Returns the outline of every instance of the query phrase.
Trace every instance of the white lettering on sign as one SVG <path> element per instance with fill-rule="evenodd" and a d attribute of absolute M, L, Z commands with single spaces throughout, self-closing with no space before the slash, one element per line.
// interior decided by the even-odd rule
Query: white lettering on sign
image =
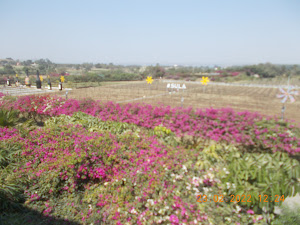
<path fill-rule="evenodd" d="M 167 88 L 176 89 L 186 89 L 186 87 L 184 83 L 182 86 L 180 84 L 168 83 L 167 86 Z"/>

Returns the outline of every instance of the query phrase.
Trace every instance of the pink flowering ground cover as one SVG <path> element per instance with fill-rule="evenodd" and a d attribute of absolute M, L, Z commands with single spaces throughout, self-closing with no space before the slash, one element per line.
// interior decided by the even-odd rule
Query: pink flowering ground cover
<path fill-rule="evenodd" d="M 263 224 L 262 207 L 257 205 L 209 201 L 201 203 L 197 201 L 199 195 L 214 196 L 235 191 L 233 184 L 221 182 L 228 176 L 231 160 L 225 159 L 231 155 L 235 156 L 240 153 L 234 146 L 243 146 L 244 151 L 268 153 L 280 151 L 287 155 L 294 156 L 299 153 L 299 137 L 297 127 L 265 118 L 258 114 L 247 112 L 236 112 L 230 109 L 211 109 L 199 110 L 135 104 L 119 105 L 111 102 L 103 103 L 89 100 L 79 101 L 73 99 L 67 100 L 49 96 L 26 96 L 17 98 L 5 97 L 0 100 L 0 108 L 19 110 L 22 115 L 31 118 L 44 120 L 64 114 L 68 116 L 80 111 L 105 121 L 124 122 L 146 128 L 139 131 L 126 130 L 121 132 L 113 132 L 114 123 L 110 123 L 111 128 L 107 130 L 90 130 L 81 124 L 61 123 L 59 125 L 30 128 L 0 128 L 0 149 L 9 148 L 18 149 L 10 160 L 18 159 L 6 168 L 13 170 L 5 177 L 5 182 L 14 182 L 21 186 L 26 196 L 25 206 L 35 210 L 47 217 L 53 216 L 83 224 L 206 224 Z M 218 145 L 200 146 L 203 140 L 212 140 Z M 168 144 L 166 137 L 173 137 L 177 140 L 175 145 Z M 36 224 L 30 222 L 30 218 L 25 217 L 24 221 L 29 224 Z M 250 181 L 253 188 L 257 188 L 254 181 Z M 157 135 L 152 135 L 151 130 L 158 132 Z M 297 161 L 292 167 L 297 169 Z M 94 123 L 90 118 L 84 117 Z"/>
<path fill-rule="evenodd" d="M 67 125 L 54 128 L 41 128 L 30 131 L 25 135 L 12 128 L 0 128 L 0 141 L 10 144 L 17 143 L 22 148 L 21 161 L 14 170 L 13 179 L 23 180 L 24 192 L 27 197 L 26 206 L 41 212 L 46 216 L 65 217 L 84 224 L 113 224 L 162 224 L 167 223 L 174 224 L 208 224 L 212 221 L 216 221 L 213 215 L 219 210 L 229 207 L 230 213 L 223 212 L 223 217 L 230 216 L 232 221 L 241 222 L 251 219 L 257 219 L 258 215 L 251 215 L 247 214 L 248 207 L 240 208 L 236 215 L 230 215 L 236 209 L 236 205 L 227 206 L 223 203 L 200 204 L 196 202 L 197 195 L 214 190 L 218 193 L 220 181 L 216 176 L 218 169 L 200 170 L 188 161 L 198 158 L 199 151 L 180 147 L 176 148 L 164 145 L 154 136 L 147 136 L 141 133 L 138 137 L 129 132 L 121 135 L 114 135 L 109 132 L 90 132 L 80 125 Z M 207 209 L 211 207 L 218 209 L 213 213 Z"/>
<path fill-rule="evenodd" d="M 241 112 L 236 112 L 230 108 L 214 109 L 210 108 L 206 109 L 178 108 L 172 108 L 168 106 L 158 106 L 135 104 L 131 104 L 121 105 L 110 102 L 102 103 L 98 101 L 87 100 L 79 101 L 74 99 L 64 100 L 60 98 L 45 96 L 25 96 L 19 98 L 15 101 L 2 101 L 2 107 L 14 109 L 27 114 L 45 116 L 55 116 L 63 114 L 71 115 L 75 112 L 80 111 L 99 118 L 104 121 L 110 120 L 135 124 L 147 128 L 153 128 L 160 125 L 170 129 L 179 137 L 193 137 L 193 141 L 197 143 L 198 139 L 212 140 L 234 144 L 240 144 L 255 152 L 257 149 L 270 152 L 283 151 L 292 154 L 298 154 L 300 150 L 299 126 L 289 125 L 282 126 L 280 121 L 272 118 L 267 118 L 257 113 L 252 113 L 247 111 Z"/>

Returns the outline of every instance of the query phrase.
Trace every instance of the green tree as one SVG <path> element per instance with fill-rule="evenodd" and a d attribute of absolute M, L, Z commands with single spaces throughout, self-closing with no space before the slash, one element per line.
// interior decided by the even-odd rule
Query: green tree
<path fill-rule="evenodd" d="M 90 71 L 93 67 L 93 63 L 83 63 L 82 66 L 84 68 L 85 72 L 86 72 Z"/>
<path fill-rule="evenodd" d="M 14 75 L 15 73 L 14 68 L 10 65 L 5 65 L 4 68 L 4 74 L 10 75 Z"/>

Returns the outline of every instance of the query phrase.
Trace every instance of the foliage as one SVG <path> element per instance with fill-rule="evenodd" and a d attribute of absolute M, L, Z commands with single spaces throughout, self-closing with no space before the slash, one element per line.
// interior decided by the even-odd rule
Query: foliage
<path fill-rule="evenodd" d="M 117 223 L 144 224 L 145 219 L 153 224 L 170 222 L 177 225 L 180 221 L 191 224 L 195 221 L 202 224 L 217 223 L 229 224 L 236 223 L 244 223 L 260 216 L 247 213 L 247 208 L 242 208 L 234 204 L 227 204 L 220 202 L 213 202 L 201 203 L 197 202 L 197 195 L 204 194 L 211 197 L 224 191 L 219 179 L 220 169 L 219 165 L 215 165 L 215 168 L 199 169 L 199 165 L 194 163 L 196 158 L 201 152 L 197 150 L 188 150 L 180 147 L 176 148 L 161 144 L 153 137 L 148 137 L 142 134 L 138 137 L 129 132 L 115 135 L 107 131 L 99 133 L 86 130 L 82 125 L 59 125 L 49 128 L 39 129 L 31 131 L 24 142 L 15 130 L 3 130 L 0 138 L 10 142 L 19 140 L 24 149 L 22 156 L 25 160 L 15 171 L 20 180 L 25 181 L 27 200 L 25 205 L 33 209 L 37 209 L 45 215 L 68 218 L 79 222 L 100 224 L 114 221 Z M 166 128 L 158 127 L 156 131 L 170 134 Z M 210 211 L 211 207 L 217 211 Z M 24 179 L 29 176 L 29 180 Z"/>
<path fill-rule="evenodd" d="M 291 209 L 287 207 L 283 207 L 282 211 L 278 218 L 276 218 L 272 224 L 275 225 L 285 225 L 300 224 L 300 207 L 299 207 L 295 209 Z"/>
<path fill-rule="evenodd" d="M 52 117 L 46 120 L 45 123 L 45 127 L 54 127 L 71 124 L 79 124 L 81 125 L 89 131 L 93 132 L 98 131 L 109 131 L 114 134 L 121 134 L 125 132 L 134 132 L 138 135 L 139 130 L 137 126 L 133 124 L 124 123 L 120 122 L 108 121 L 102 121 L 98 118 L 92 116 L 82 112 L 76 112 L 71 116 L 65 115 L 63 114 L 57 117 Z"/>
<path fill-rule="evenodd" d="M 21 149 L 19 143 L 10 143 L 5 141 L 1 141 L 0 144 L 0 211 L 7 212 L 19 209 L 24 199 L 23 192 L 22 188 L 19 183 L 15 178 L 13 172 L 16 167 L 17 163 L 21 162 Z M 8 134 L 13 134 L 9 132 L 9 130 L 5 128 L 1 128 L 1 132 Z"/>
<path fill-rule="evenodd" d="M 145 71 L 144 71 L 142 75 L 143 77 L 144 78 L 148 76 L 152 76 L 153 78 L 157 78 L 164 77 L 166 73 L 165 69 L 158 64 L 155 66 L 148 66 Z"/>
<path fill-rule="evenodd" d="M 2 108 L 15 109 L 20 111 L 29 118 L 38 118 L 42 119 L 48 116 L 54 116 L 62 114 L 71 115 L 75 112 L 81 111 L 85 113 L 101 119 L 103 121 L 113 121 L 134 124 L 146 128 L 152 128 L 161 125 L 169 129 L 178 137 L 183 137 L 187 136 L 195 138 L 194 148 L 197 144 L 197 140 L 212 140 L 237 145 L 241 151 L 248 152 L 274 152 L 278 151 L 287 152 L 291 155 L 299 155 L 300 149 L 299 144 L 300 140 L 297 134 L 300 128 L 290 124 L 284 124 L 277 122 L 278 120 L 270 118 L 266 118 L 259 114 L 246 111 L 242 112 L 236 112 L 230 108 L 214 109 L 207 109 L 177 108 L 136 104 L 131 104 L 121 105 L 110 102 L 104 103 L 97 101 L 88 100 L 78 101 L 74 99 L 70 99 L 66 100 L 59 98 L 43 95 L 45 96 L 30 96 L 20 97 L 15 101 L 12 100 L 2 101 Z M 267 127 L 266 123 L 275 124 Z"/>
<path fill-rule="evenodd" d="M 11 127 L 17 124 L 18 120 L 18 112 L 14 110 L 10 111 L 11 110 L 6 110 L 0 109 L 0 126 L 5 127 Z"/>
<path fill-rule="evenodd" d="M 68 77 L 68 82 L 73 82 L 77 83 L 82 82 L 95 82 L 112 81 L 126 81 L 141 80 L 142 77 L 140 75 L 133 73 L 127 73 L 119 71 L 115 71 L 111 72 L 102 72 L 100 73 L 90 72 L 85 75 L 71 76 Z"/>
<path fill-rule="evenodd" d="M 240 152 L 233 152 L 226 157 L 229 163 L 228 166 L 229 175 L 225 177 L 222 181 L 224 184 L 228 184 L 228 192 L 230 196 L 232 194 L 237 195 L 241 195 L 246 193 L 251 195 L 251 202 L 240 203 L 246 205 L 249 207 L 254 205 L 254 210 L 257 212 L 263 212 L 263 208 L 265 212 L 271 212 L 274 210 L 274 206 L 280 203 L 279 199 L 282 195 L 287 196 L 293 196 L 300 191 L 299 178 L 300 180 L 300 164 L 297 160 L 289 158 L 286 153 L 277 152 L 273 154 L 265 153 L 261 154 L 253 153 L 247 153 L 241 156 Z M 280 196 L 276 201 L 275 195 Z M 258 198 L 260 194 L 262 198 Z M 268 197 L 263 196 L 268 194 Z"/>
<path fill-rule="evenodd" d="M 299 178 L 299 162 L 291 157 L 298 154 L 299 148 L 298 128 L 286 123 L 265 119 L 261 115 L 248 112 L 235 112 L 230 109 L 214 109 L 198 110 L 134 104 L 120 105 L 109 102 L 103 103 L 90 100 L 78 101 L 73 99 L 65 100 L 49 96 L 29 96 L 31 97 L 6 98 L 1 100 L 0 107 L 4 109 L 15 109 L 27 117 L 43 117 L 44 128 L 22 126 L 22 129 L 0 128 L 0 154 L 2 199 L 6 202 L 15 203 L 22 203 L 22 193 L 26 196 L 24 206 L 48 216 L 59 218 L 66 218 L 81 224 L 145 224 L 145 220 L 152 224 L 264 224 L 266 220 L 273 221 L 273 203 L 267 207 L 257 200 L 259 194 L 292 196 L 299 188 L 297 184 Z M 252 195 L 252 203 L 215 201 L 216 197 L 227 201 L 231 195 Z M 208 202 L 199 202 L 199 195 L 207 197 Z M 6 205 L 2 207 L 7 211 L 10 208 Z"/>

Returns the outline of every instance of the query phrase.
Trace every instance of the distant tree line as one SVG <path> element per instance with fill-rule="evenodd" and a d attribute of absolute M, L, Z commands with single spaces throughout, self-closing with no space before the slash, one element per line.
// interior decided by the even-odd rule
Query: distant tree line
<path fill-rule="evenodd" d="M 220 69 L 218 66 L 213 67 L 203 66 L 199 67 L 185 66 L 162 66 L 158 64 L 154 66 L 147 66 L 143 67 L 135 65 L 131 65 L 129 66 L 100 63 L 92 64 L 94 63 L 70 64 L 58 64 L 52 62 L 48 59 L 29 60 L 21 61 L 8 58 L 0 61 L 0 75 L 2 78 L 15 76 L 15 74 L 24 75 L 26 70 L 29 71 L 29 75 L 35 75 L 37 70 L 39 70 L 40 74 L 47 75 L 56 74 L 56 76 L 64 75 L 68 75 L 68 71 L 73 71 L 73 75 L 77 71 L 78 76 L 76 75 L 69 76 L 68 80 L 75 82 L 88 82 L 115 81 L 138 80 L 144 79 L 148 76 L 151 76 L 155 79 L 163 78 L 172 79 L 196 80 L 203 73 L 214 73 L 219 72 L 223 77 L 230 76 L 234 73 L 250 76 L 257 74 L 262 78 L 271 78 L 281 76 L 300 76 L 300 65 L 282 65 L 267 63 L 254 65 L 234 66 Z"/>
<path fill-rule="evenodd" d="M 256 74 L 263 78 L 271 78 L 285 75 L 286 76 L 290 75 L 295 76 L 299 76 L 300 74 L 300 65 L 279 65 L 268 63 L 264 63 L 266 64 L 249 65 L 238 67 L 233 67 L 227 68 L 227 70 L 245 72 L 247 76 L 250 76 Z"/>

